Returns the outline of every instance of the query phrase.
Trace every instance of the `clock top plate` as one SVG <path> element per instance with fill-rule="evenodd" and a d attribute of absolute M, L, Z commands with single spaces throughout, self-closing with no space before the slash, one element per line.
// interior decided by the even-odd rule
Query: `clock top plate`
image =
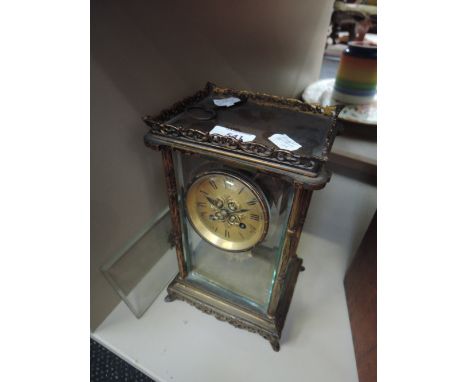
<path fill-rule="evenodd" d="M 270 162 L 299 170 L 304 176 L 315 177 L 319 174 L 323 163 L 327 161 L 337 130 L 337 117 L 341 106 L 325 107 L 307 104 L 298 100 L 245 91 L 217 87 L 209 82 L 204 89 L 163 111 L 157 116 L 148 116 L 143 119 L 152 128 L 145 138 L 147 145 L 157 142 L 165 144 L 190 142 L 200 147 L 221 149 L 220 153 L 232 154 L 234 152 L 247 157 L 256 157 L 266 163 Z M 301 147 L 297 149 L 277 146 L 268 138 L 275 134 L 285 134 Z M 248 135 L 241 139 L 211 133 L 215 125 Z M 214 101 L 234 97 L 241 100 L 231 106 L 217 106 Z M 250 136 L 255 136 L 254 140 L 248 141 Z"/>

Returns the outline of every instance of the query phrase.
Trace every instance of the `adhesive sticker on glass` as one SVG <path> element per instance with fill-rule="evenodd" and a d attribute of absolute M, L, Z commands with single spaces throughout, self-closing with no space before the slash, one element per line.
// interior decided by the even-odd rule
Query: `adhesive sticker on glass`
<path fill-rule="evenodd" d="M 217 106 L 221 106 L 228 107 L 232 106 L 237 103 L 241 101 L 242 100 L 236 97 L 228 97 L 230 98 L 214 99 L 213 100 L 214 104 Z"/>
<path fill-rule="evenodd" d="M 281 149 L 292 151 L 294 151 L 302 147 L 302 146 L 285 134 L 275 134 L 271 136 L 268 139 Z"/>
<path fill-rule="evenodd" d="M 230 129 L 223 126 L 217 125 L 210 131 L 210 134 L 219 134 L 219 135 L 232 137 L 236 139 L 240 139 L 244 142 L 249 142 L 254 140 L 256 136 L 252 134 L 245 133 Z"/>

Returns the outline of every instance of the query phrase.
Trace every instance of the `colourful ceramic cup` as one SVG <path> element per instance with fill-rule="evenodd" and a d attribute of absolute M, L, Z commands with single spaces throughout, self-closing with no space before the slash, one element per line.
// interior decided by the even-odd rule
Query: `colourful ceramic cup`
<path fill-rule="evenodd" d="M 338 101 L 347 104 L 366 104 L 372 102 L 376 94 L 377 78 L 377 45 L 358 41 L 349 43 L 347 48 L 342 54 L 340 64 L 336 78 L 332 97 Z"/>

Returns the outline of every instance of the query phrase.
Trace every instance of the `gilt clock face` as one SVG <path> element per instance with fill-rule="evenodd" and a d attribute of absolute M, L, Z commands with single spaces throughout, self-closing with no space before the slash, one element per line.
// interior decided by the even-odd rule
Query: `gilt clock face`
<path fill-rule="evenodd" d="M 263 194 L 257 186 L 237 174 L 219 171 L 206 173 L 198 177 L 190 186 L 187 192 L 186 205 L 189 219 L 192 225 L 201 237 L 216 247 L 229 251 L 245 251 L 253 247 L 264 239 L 268 228 L 269 217 L 267 203 Z"/>

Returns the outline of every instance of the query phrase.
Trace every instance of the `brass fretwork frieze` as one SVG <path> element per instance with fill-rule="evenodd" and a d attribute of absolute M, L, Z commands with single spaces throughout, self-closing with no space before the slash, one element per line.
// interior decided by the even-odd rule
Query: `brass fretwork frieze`
<path fill-rule="evenodd" d="M 271 147 L 255 142 L 244 142 L 240 139 L 232 137 L 217 134 L 213 134 L 192 128 L 184 128 L 155 122 L 146 120 L 147 123 L 151 125 L 151 134 L 173 137 L 180 137 L 197 143 L 201 143 L 234 151 L 239 151 L 257 157 L 305 169 L 312 171 L 316 171 L 321 161 L 313 157 L 300 156 L 290 151 Z"/>

